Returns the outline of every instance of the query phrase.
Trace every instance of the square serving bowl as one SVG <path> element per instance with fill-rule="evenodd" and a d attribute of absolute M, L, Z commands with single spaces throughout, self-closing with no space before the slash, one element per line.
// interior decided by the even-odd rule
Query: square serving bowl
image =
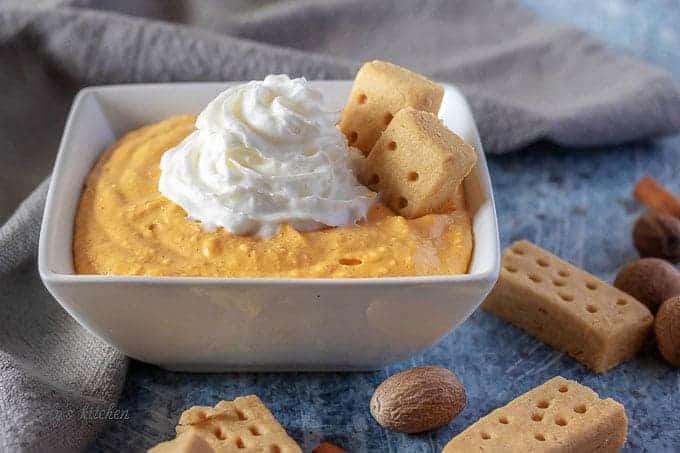
<path fill-rule="evenodd" d="M 349 279 L 163 277 L 80 275 L 74 273 L 72 250 L 74 219 L 84 180 L 103 151 L 125 132 L 179 113 L 197 113 L 224 88 L 240 82 L 126 85 L 86 88 L 77 94 L 66 125 L 47 196 L 39 247 L 39 271 L 44 284 L 65 310 L 87 329 L 132 358 L 174 370 L 203 371 L 254 370 L 266 371 L 303 370 L 369 370 L 419 354 L 466 319 L 479 305 L 495 283 L 499 270 L 499 237 L 491 184 L 483 150 L 470 109 L 460 91 L 447 85 L 440 115 L 446 125 L 475 147 L 479 163 L 464 183 L 473 222 L 475 244 L 469 274 L 449 276 L 371 278 Z M 340 111 L 347 98 L 352 81 L 312 81 Z"/>

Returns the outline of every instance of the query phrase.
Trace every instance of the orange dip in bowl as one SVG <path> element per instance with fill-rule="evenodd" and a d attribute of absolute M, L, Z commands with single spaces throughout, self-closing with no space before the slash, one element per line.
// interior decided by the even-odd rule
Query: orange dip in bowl
<path fill-rule="evenodd" d="M 177 144 L 194 130 L 195 116 L 185 115 L 171 118 L 128 133 L 104 153 L 87 178 L 75 219 L 73 250 L 75 271 L 81 274 L 229 277 L 375 277 L 461 274 L 467 272 L 473 246 L 472 226 L 462 192 L 458 193 L 454 202 L 457 209 L 449 214 L 433 214 L 410 220 L 397 215 L 384 205 L 375 205 L 365 222 L 352 227 L 330 228 L 309 232 L 299 232 L 284 224 L 277 234 L 268 239 L 233 235 L 220 228 L 213 232 L 204 231 L 200 223 L 189 220 L 183 209 L 158 192 L 159 162 L 164 152 Z"/>

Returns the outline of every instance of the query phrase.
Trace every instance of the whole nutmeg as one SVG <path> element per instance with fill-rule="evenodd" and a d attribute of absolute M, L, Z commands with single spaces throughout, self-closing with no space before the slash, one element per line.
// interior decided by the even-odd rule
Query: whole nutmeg
<path fill-rule="evenodd" d="M 656 258 L 643 258 L 629 263 L 621 268 L 614 282 L 615 287 L 627 293 L 649 307 L 654 314 L 661 303 L 665 300 L 680 294 L 680 273 L 669 262 Z"/>
<path fill-rule="evenodd" d="M 664 213 L 654 212 L 650 212 L 639 217 L 635 223 L 633 229 L 633 242 L 641 257 L 653 257 L 662 258 L 674 263 L 680 262 L 680 219 Z"/>
<path fill-rule="evenodd" d="M 658 347 L 665 360 L 676 367 L 680 367 L 680 296 L 666 300 L 660 307 L 655 319 L 654 328 Z"/>
<path fill-rule="evenodd" d="M 397 432 L 414 433 L 431 430 L 446 424 L 462 411 L 466 403 L 466 394 L 463 386 L 455 374 L 446 368 L 434 366 L 418 366 L 396 374 L 390 377 L 377 387 L 370 401 L 370 411 L 377 422 L 383 427 Z"/>

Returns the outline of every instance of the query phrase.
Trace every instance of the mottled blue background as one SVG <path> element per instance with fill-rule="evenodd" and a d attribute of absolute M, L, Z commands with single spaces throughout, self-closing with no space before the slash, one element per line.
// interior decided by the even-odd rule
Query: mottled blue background
<path fill-rule="evenodd" d="M 439 451 L 450 438 L 483 415 L 557 374 L 575 379 L 625 404 L 630 423 L 626 451 L 680 451 L 680 372 L 664 364 L 652 343 L 644 354 L 604 375 L 592 375 L 581 365 L 480 310 L 463 325 L 424 354 L 376 373 L 280 374 L 229 374 L 201 375 L 169 372 L 137 362 L 132 364 L 119 408 L 129 411 L 129 420 L 112 422 L 93 445 L 91 451 L 138 451 L 174 436 L 173 428 L 183 408 L 197 404 L 208 404 L 246 394 L 257 393 L 307 452 L 323 439 L 331 440 L 351 451 L 428 452 Z M 610 148 L 564 150 L 545 143 L 506 157 L 490 156 L 490 160 L 503 246 L 518 238 L 528 238 L 611 282 L 620 264 L 637 257 L 630 240 L 630 227 L 641 208 L 631 199 L 632 183 L 648 173 L 680 193 L 680 135 L 661 139 Z M 648 60 L 671 71 L 680 81 L 680 3 L 676 0 L 560 0 L 522 0 L 526 5 L 544 17 L 582 27 L 619 51 Z M 392 373 L 417 364 L 438 364 L 454 369 L 466 386 L 469 402 L 462 414 L 446 427 L 424 435 L 403 435 L 382 430 L 369 415 L 368 402 L 375 386 Z"/>

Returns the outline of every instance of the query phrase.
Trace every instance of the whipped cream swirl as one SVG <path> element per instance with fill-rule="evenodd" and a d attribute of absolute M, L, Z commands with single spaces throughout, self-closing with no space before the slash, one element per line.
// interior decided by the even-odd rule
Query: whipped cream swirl
<path fill-rule="evenodd" d="M 301 231 L 315 230 L 328 226 L 349 226 L 364 218 L 376 199 L 375 194 L 358 182 L 352 168 L 354 148 L 348 147 L 346 138 L 335 126 L 339 114 L 326 109 L 322 93 L 312 88 L 304 78 L 291 79 L 286 75 L 269 75 L 262 81 L 254 81 L 227 89 L 210 102 L 196 120 L 196 130 L 162 156 L 159 192 L 186 210 L 190 219 L 200 221 L 206 231 L 222 227 L 234 234 L 252 234 L 268 238 L 277 232 L 279 225 L 286 223 Z"/>

